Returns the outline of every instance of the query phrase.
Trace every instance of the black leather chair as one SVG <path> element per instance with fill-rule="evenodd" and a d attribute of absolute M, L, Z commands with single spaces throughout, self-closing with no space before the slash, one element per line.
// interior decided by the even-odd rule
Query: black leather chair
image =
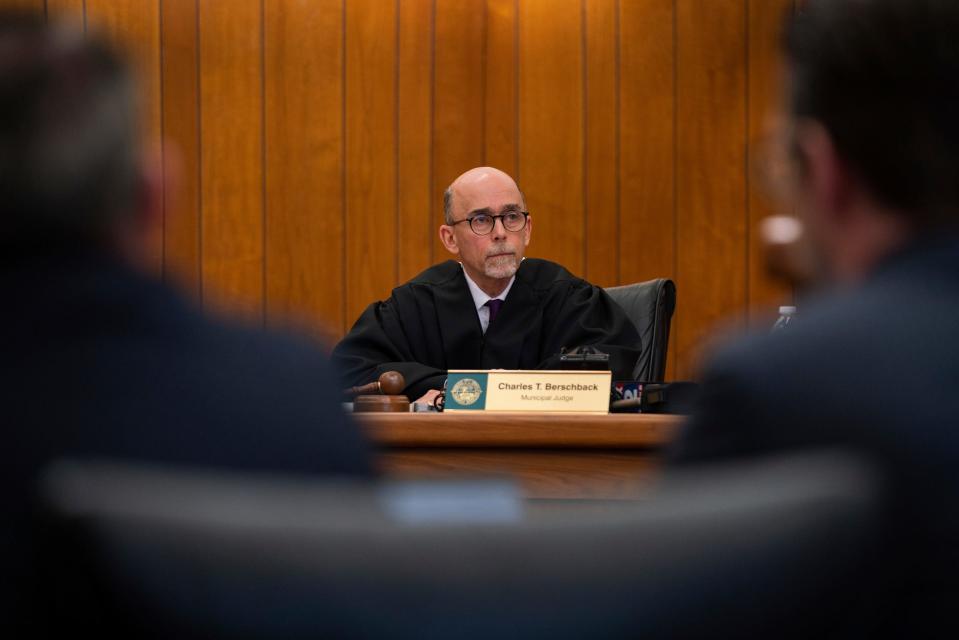
<path fill-rule="evenodd" d="M 859 461 L 831 455 L 784 459 L 668 481 L 655 501 L 628 504 L 583 518 L 581 512 L 548 511 L 510 523 L 450 523 L 404 524 L 393 518 L 381 487 L 106 466 L 73 464 L 54 469 L 44 484 L 45 503 L 55 526 L 49 547 L 43 619 L 76 635 L 91 629 L 103 637 L 256 638 L 642 638 L 817 637 L 851 610 L 850 602 L 865 592 L 859 580 L 865 567 L 879 565 L 872 553 L 876 536 L 877 492 L 871 470 Z"/>
<path fill-rule="evenodd" d="M 666 360 L 671 321 L 676 302 L 676 288 L 674 282 L 668 279 L 661 278 L 648 281 L 605 289 L 612 299 L 622 307 L 635 326 L 641 338 L 642 351 L 633 373 L 633 379 L 645 382 L 662 382 L 665 376 Z"/>

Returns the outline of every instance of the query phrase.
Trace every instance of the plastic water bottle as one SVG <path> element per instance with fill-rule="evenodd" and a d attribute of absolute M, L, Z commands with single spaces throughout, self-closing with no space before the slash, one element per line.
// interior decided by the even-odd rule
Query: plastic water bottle
<path fill-rule="evenodd" d="M 795 316 L 797 308 L 794 306 L 779 306 L 779 316 L 773 325 L 771 330 L 772 334 L 781 331 L 789 325 L 793 320 Z"/>

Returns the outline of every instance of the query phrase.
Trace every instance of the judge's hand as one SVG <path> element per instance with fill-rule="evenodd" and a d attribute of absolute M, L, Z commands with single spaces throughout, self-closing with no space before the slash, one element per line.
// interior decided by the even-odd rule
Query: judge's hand
<path fill-rule="evenodd" d="M 441 393 L 441 390 L 429 390 L 422 396 L 415 401 L 415 403 L 426 403 L 432 406 L 436 397 Z"/>

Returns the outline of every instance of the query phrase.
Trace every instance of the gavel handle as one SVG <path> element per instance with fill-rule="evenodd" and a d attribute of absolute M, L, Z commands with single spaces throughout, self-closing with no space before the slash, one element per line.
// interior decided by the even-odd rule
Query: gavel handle
<path fill-rule="evenodd" d="M 343 396 L 353 397 L 358 395 L 373 394 L 382 394 L 382 392 L 379 381 L 376 381 L 363 385 L 351 387 L 343 391 Z"/>

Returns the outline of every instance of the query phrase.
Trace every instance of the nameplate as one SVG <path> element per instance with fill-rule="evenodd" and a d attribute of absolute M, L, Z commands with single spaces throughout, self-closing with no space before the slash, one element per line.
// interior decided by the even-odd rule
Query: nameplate
<path fill-rule="evenodd" d="M 452 370 L 448 372 L 444 411 L 533 412 L 551 412 L 607 414 L 609 405 L 611 382 L 611 371 L 499 370 Z"/>

